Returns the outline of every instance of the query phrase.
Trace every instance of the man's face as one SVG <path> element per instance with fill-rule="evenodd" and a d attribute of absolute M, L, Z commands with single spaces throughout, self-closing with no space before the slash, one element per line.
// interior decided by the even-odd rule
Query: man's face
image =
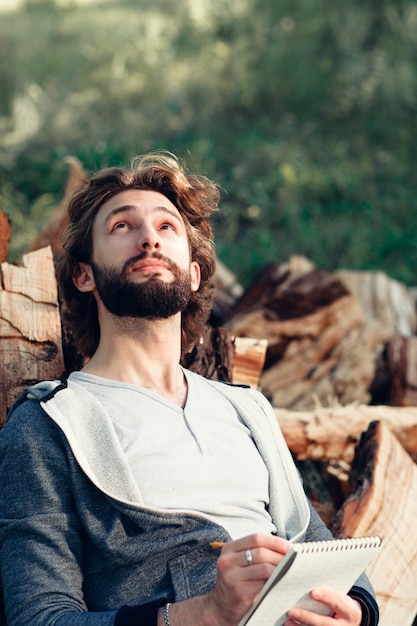
<path fill-rule="evenodd" d="M 86 274 L 91 280 L 84 283 L 83 291 L 93 291 L 113 315 L 154 318 L 168 317 L 186 308 L 191 292 L 198 289 L 200 273 L 198 264 L 190 261 L 189 245 L 185 224 L 176 207 L 164 196 L 157 192 L 145 190 L 128 190 L 113 197 L 98 210 L 93 226 L 93 260 L 90 266 L 83 264 Z"/>

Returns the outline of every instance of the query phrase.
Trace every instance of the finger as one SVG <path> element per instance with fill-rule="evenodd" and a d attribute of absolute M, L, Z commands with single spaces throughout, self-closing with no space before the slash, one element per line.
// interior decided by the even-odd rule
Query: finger
<path fill-rule="evenodd" d="M 271 550 L 268 548 L 254 548 L 250 549 L 247 549 L 238 553 L 238 562 L 241 567 L 252 567 L 257 564 L 267 563 L 275 567 L 277 566 L 284 556 L 282 553 Z"/>
<path fill-rule="evenodd" d="M 311 597 L 323 605 L 323 609 L 327 611 L 327 616 L 299 608 L 295 607 L 288 612 L 289 623 L 284 626 L 293 626 L 291 620 L 296 624 L 301 624 L 305 626 L 330 626 L 335 623 L 335 619 L 339 623 L 357 625 L 361 623 L 362 612 L 359 603 L 348 596 L 342 595 L 328 590 L 320 589 L 316 589 L 311 591 Z"/>
<path fill-rule="evenodd" d="M 285 622 L 285 626 L 293 626 L 293 624 L 301 624 L 304 626 L 332 626 L 334 623 L 332 614 L 326 616 L 325 614 L 312 612 L 304 609 L 295 608 L 288 611 L 288 615 L 289 619 Z"/>
<path fill-rule="evenodd" d="M 327 595 L 325 591 L 320 589 L 316 589 L 310 592 L 311 597 L 319 603 L 315 610 L 312 606 L 307 610 L 296 606 L 288 611 L 288 615 L 289 619 L 285 626 L 291 626 L 301 624 L 304 626 L 331 626 L 333 623 L 334 610 L 333 605 L 338 602 L 335 596 L 342 597 L 332 591 Z M 327 604 L 326 600 L 331 600 L 331 605 Z"/>
<path fill-rule="evenodd" d="M 254 580 L 266 582 L 275 570 L 275 566 L 269 563 L 261 563 L 247 567 L 239 568 L 239 578 L 243 581 L 254 581 Z"/>
<path fill-rule="evenodd" d="M 254 564 L 255 562 L 253 556 L 253 551 L 249 548 L 245 550 L 245 561 L 244 566 L 250 566 Z"/>
<path fill-rule="evenodd" d="M 312 598 L 327 605 L 335 617 L 341 619 L 349 620 L 350 623 L 359 623 L 362 615 L 362 610 L 358 602 L 349 596 L 340 594 L 326 589 L 313 589 L 311 593 Z"/>
<path fill-rule="evenodd" d="M 256 548 L 266 548 L 270 550 L 285 554 L 290 550 L 292 546 L 291 542 L 283 538 L 274 535 L 259 533 L 255 533 L 227 543 L 223 549 L 227 551 L 229 550 L 238 552 Z"/>

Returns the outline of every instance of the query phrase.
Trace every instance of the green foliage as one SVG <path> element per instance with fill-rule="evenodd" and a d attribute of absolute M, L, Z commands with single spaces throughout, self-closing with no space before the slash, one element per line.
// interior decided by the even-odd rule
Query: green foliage
<path fill-rule="evenodd" d="M 77 155 L 88 169 L 131 161 L 132 156 L 163 147 L 182 157 L 190 168 L 215 179 L 223 190 L 223 210 L 215 220 L 218 256 L 246 283 L 269 261 L 286 261 L 291 254 L 304 254 L 322 268 L 379 269 L 409 284 L 417 283 L 417 213 L 415 209 L 417 182 L 413 167 L 416 160 L 417 40 L 417 8 L 412 0 L 302 0 L 298 2 L 262 0 L 185 0 L 175 3 L 164 0 L 123 0 L 81 5 L 55 0 L 27 0 L 24 10 L 0 17 L 0 188 L 3 206 L 12 219 L 11 257 L 16 258 L 46 222 L 53 206 L 59 200 L 66 177 L 65 155 Z"/>

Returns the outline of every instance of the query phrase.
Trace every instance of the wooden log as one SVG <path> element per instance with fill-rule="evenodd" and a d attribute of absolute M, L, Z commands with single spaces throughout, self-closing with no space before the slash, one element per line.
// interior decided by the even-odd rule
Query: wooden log
<path fill-rule="evenodd" d="M 329 398 L 337 398 L 345 403 L 350 400 L 342 396 L 340 385 L 338 390 L 332 382 L 331 376 L 341 362 L 345 342 L 352 344 L 364 322 L 362 312 L 355 299 L 348 295 L 322 308 L 316 312 L 295 320 L 288 320 L 276 324 L 272 322 L 267 325 L 275 336 L 272 340 L 282 342 L 282 336 L 288 343 L 282 357 L 267 368 L 261 378 L 261 385 L 266 394 L 270 396 L 275 406 L 297 408 L 314 407 L 313 395 L 324 402 Z M 363 390 L 355 389 L 355 397 L 365 401 L 368 397 L 363 395 Z M 365 367 L 365 360 L 362 361 L 362 371 Z M 373 378 L 373 371 L 370 371 L 369 378 Z M 272 336 L 268 332 L 267 339 Z M 346 378 L 342 383 L 347 383 Z"/>
<path fill-rule="evenodd" d="M 267 319 L 281 320 L 297 318 L 307 315 L 349 293 L 347 288 L 340 279 L 334 277 L 331 273 L 316 269 L 311 262 L 303 257 L 293 256 L 286 264 L 269 263 L 245 291 L 230 311 L 225 321 L 227 327 L 233 327 L 240 323 L 241 318 L 254 311 L 264 311 Z"/>
<path fill-rule="evenodd" d="M 335 273 L 344 283 L 352 294 L 356 296 L 368 319 L 380 320 L 387 329 L 390 336 L 396 334 L 408 337 L 416 334 L 417 322 L 415 297 L 405 285 L 391 278 L 381 271 L 362 271 L 342 270 Z"/>
<path fill-rule="evenodd" d="M 0 426 L 4 421 L 8 410 L 17 396 L 26 386 L 43 379 L 58 378 L 62 373 L 64 368 L 61 337 L 61 327 L 55 275 L 51 249 L 49 247 L 23 256 L 21 266 L 2 263 L 0 267 Z"/>
<path fill-rule="evenodd" d="M 368 403 L 370 399 L 370 388 L 375 377 L 376 363 L 388 338 L 387 330 L 379 320 L 367 319 L 356 297 L 350 293 L 340 279 L 329 273 L 312 268 L 305 260 L 298 259 L 283 267 L 271 264 L 235 305 L 225 326 L 236 336 L 267 339 L 268 345 L 264 371 L 260 380 L 261 389 L 268 395 L 275 406 L 300 410 L 314 408 L 314 398 L 318 398 L 323 404 L 336 400 L 343 405 L 353 402 Z"/>
<path fill-rule="evenodd" d="M 367 569 L 367 573 L 374 587 L 380 610 L 380 626 L 391 626 L 398 624 L 409 626 L 413 624 L 417 609 L 416 581 L 417 577 L 417 553 L 416 528 L 417 506 L 417 467 L 387 426 L 381 422 L 372 422 L 367 430 L 362 436 L 355 455 L 350 478 L 353 492 L 339 511 L 331 525 L 332 532 L 339 537 L 380 535 L 383 542 L 382 550 Z"/>
<path fill-rule="evenodd" d="M 298 460 L 311 459 L 325 462 L 333 460 L 342 460 L 350 464 L 353 460 L 355 447 L 360 439 L 362 432 L 366 431 L 370 423 L 377 420 L 385 424 L 395 435 L 410 455 L 417 460 L 417 407 L 400 407 L 357 405 L 348 406 L 318 407 L 312 411 L 291 411 L 275 407 L 275 413 L 288 446 Z"/>
<path fill-rule="evenodd" d="M 294 409 L 312 409 L 317 398 L 323 403 L 335 400 L 344 405 L 354 401 L 366 403 L 370 400 L 369 390 L 375 375 L 375 364 L 378 353 L 382 350 L 386 336 L 384 329 L 376 322 L 365 322 L 362 311 L 354 297 L 348 295 L 324 307 L 319 311 L 299 318 L 280 321 L 266 319 L 261 311 L 249 314 L 238 324 L 232 326 L 232 332 L 238 336 L 249 336 L 268 339 L 268 346 L 265 368 L 259 384 L 275 406 Z M 271 354 L 277 358 L 271 364 Z"/>
<path fill-rule="evenodd" d="M 267 345 L 267 341 L 258 339 L 237 337 L 233 341 L 235 349 L 234 359 L 232 371 L 232 382 L 235 384 L 246 384 L 255 388 L 258 387 L 260 378 L 265 360 Z"/>

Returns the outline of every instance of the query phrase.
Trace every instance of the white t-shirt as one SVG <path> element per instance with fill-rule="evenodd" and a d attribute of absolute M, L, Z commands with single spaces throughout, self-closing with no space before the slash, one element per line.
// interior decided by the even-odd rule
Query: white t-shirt
<path fill-rule="evenodd" d="M 255 532 L 276 532 L 268 511 L 268 471 L 254 443 L 249 430 L 242 422 L 233 406 L 219 393 L 206 383 L 205 378 L 184 369 L 188 384 L 188 394 L 184 409 L 157 393 L 141 387 L 78 372 L 71 374 L 70 378 L 87 389 L 101 402 L 112 421 L 145 504 L 153 507 L 176 510 L 188 510 L 204 514 L 225 527 L 234 539 Z"/>

